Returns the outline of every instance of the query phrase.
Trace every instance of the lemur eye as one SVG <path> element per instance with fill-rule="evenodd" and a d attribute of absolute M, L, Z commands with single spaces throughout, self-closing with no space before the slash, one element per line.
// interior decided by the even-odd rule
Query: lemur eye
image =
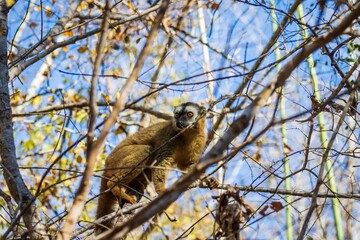
<path fill-rule="evenodd" d="M 179 116 L 179 112 L 175 112 L 174 115 L 175 118 L 178 118 Z"/>
<path fill-rule="evenodd" d="M 188 118 L 192 118 L 193 116 L 193 112 L 187 112 L 187 116 Z"/>

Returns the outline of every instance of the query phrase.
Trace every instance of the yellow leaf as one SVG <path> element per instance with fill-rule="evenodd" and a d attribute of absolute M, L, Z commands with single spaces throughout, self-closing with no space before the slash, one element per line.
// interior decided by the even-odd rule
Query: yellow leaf
<path fill-rule="evenodd" d="M 6 0 L 6 6 L 9 7 L 13 5 L 14 5 L 15 1 L 16 0 Z"/>
<path fill-rule="evenodd" d="M 121 74 L 120 69 L 117 68 L 113 70 L 113 75 L 116 77 L 120 77 Z"/>
<path fill-rule="evenodd" d="M 66 31 L 65 33 L 64 31 L 64 36 L 69 36 L 70 37 L 74 36 L 74 32 L 72 31 Z"/>
<path fill-rule="evenodd" d="M 42 97 L 40 96 L 36 96 L 32 101 L 32 105 L 35 107 L 39 106 L 40 105 L 42 101 Z"/>
<path fill-rule="evenodd" d="M 128 5 L 129 9 L 132 11 L 134 11 L 134 7 L 131 1 L 129 1 L 127 5 Z"/>
<path fill-rule="evenodd" d="M 76 122 L 80 122 L 84 119 L 88 117 L 88 113 L 86 111 L 80 110 L 82 111 L 78 111 L 75 115 L 74 118 Z"/>
<path fill-rule="evenodd" d="M 74 96 L 74 100 L 75 102 L 79 102 L 79 101 L 81 97 L 81 95 L 79 94 L 75 94 Z"/>
<path fill-rule="evenodd" d="M 110 96 L 104 93 L 101 93 L 102 96 L 106 102 L 109 102 L 110 100 Z"/>
<path fill-rule="evenodd" d="M 68 47 L 67 46 L 63 46 L 62 49 L 64 52 L 68 52 Z"/>
<path fill-rule="evenodd" d="M 52 103 L 54 102 L 54 95 L 50 95 L 48 98 L 48 101 Z"/>
<path fill-rule="evenodd" d="M 96 49 L 93 49 L 91 50 L 90 51 L 93 56 L 97 55 L 96 54 Z"/>
<path fill-rule="evenodd" d="M 80 53 L 85 53 L 88 49 L 88 47 L 87 46 L 83 46 L 79 48 L 76 50 Z"/>
<path fill-rule="evenodd" d="M 67 181 L 63 182 L 63 183 L 65 187 L 69 187 L 71 185 L 71 181 Z"/>
<path fill-rule="evenodd" d="M 80 6 L 81 10 L 85 10 L 88 9 L 88 3 L 86 1 L 82 1 Z"/>
<path fill-rule="evenodd" d="M 36 10 L 34 11 L 40 11 L 41 10 L 41 6 L 39 5 L 37 7 L 36 5 L 34 9 Z"/>

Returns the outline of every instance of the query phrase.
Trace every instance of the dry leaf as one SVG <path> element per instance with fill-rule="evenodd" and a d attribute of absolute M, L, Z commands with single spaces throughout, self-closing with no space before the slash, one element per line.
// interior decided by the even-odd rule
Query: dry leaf
<path fill-rule="evenodd" d="M 219 4 L 217 3 L 212 3 L 211 8 L 211 9 L 216 11 L 217 10 L 219 9 Z"/>
<path fill-rule="evenodd" d="M 31 22 L 29 25 L 30 28 L 36 28 L 34 27 L 38 26 L 38 24 L 34 22 Z"/>
<path fill-rule="evenodd" d="M 263 216 L 267 215 L 266 214 L 266 210 L 270 207 L 267 205 L 263 207 L 262 210 L 258 213 L 261 214 Z"/>
<path fill-rule="evenodd" d="M 276 212 L 280 211 L 283 207 L 282 203 L 278 201 L 275 201 L 271 202 L 271 208 Z"/>

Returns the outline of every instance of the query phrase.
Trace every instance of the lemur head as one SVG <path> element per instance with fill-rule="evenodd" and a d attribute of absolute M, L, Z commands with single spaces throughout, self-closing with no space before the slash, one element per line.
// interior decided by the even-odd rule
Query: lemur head
<path fill-rule="evenodd" d="M 191 102 L 187 102 L 179 105 L 174 108 L 174 120 L 175 126 L 179 129 L 183 129 L 187 127 L 192 125 L 194 129 L 197 125 L 196 121 L 197 122 L 199 118 L 203 117 L 206 111 L 205 107 L 199 106 L 198 104 Z"/>

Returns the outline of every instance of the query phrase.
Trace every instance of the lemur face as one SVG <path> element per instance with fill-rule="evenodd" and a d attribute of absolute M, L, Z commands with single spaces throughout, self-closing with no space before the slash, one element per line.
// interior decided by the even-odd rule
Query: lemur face
<path fill-rule="evenodd" d="M 174 118 L 176 127 L 180 129 L 183 129 L 191 125 L 196 126 L 196 122 L 205 112 L 205 108 L 194 103 L 190 102 L 187 102 L 182 104 L 175 107 L 174 110 Z"/>

